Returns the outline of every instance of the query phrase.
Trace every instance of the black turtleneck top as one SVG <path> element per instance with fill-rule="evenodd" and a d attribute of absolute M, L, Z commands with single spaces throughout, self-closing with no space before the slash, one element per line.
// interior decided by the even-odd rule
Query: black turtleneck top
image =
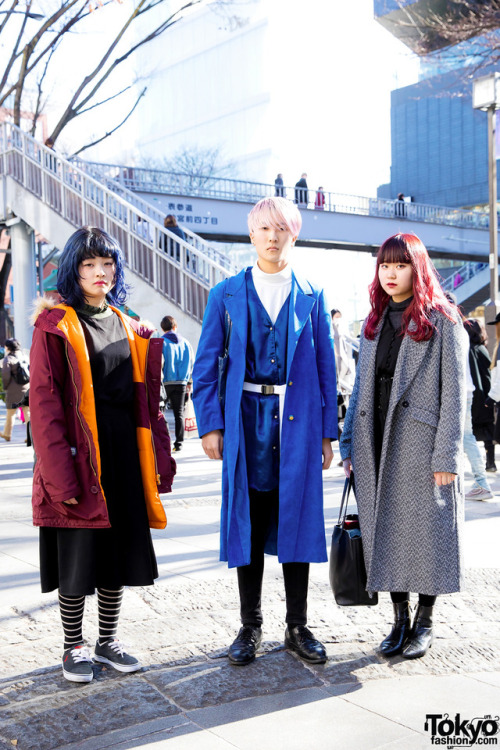
<path fill-rule="evenodd" d="M 388 308 L 379 338 L 376 355 L 375 376 L 376 380 L 375 397 L 375 442 L 377 458 L 377 465 L 380 459 L 386 416 L 388 411 L 393 379 L 399 352 L 403 339 L 402 322 L 404 313 L 413 300 L 413 296 L 401 302 L 395 302 L 390 298 Z"/>

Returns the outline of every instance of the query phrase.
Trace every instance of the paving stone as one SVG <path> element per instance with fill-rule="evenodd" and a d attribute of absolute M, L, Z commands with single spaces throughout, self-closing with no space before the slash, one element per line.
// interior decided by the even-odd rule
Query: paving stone
<path fill-rule="evenodd" d="M 208 662 L 190 667 L 149 672 L 145 678 L 157 687 L 159 691 L 185 710 L 219 705 L 241 699 L 284 692 L 301 688 L 318 686 L 322 685 L 322 681 L 299 661 L 287 653 L 283 652 L 258 657 L 254 662 L 244 667 L 233 667 L 226 661 L 219 663 Z"/>
<path fill-rule="evenodd" d="M 146 721 L 180 713 L 179 709 L 163 696 L 151 685 L 142 680 L 130 678 L 118 687 L 101 689 L 93 685 L 82 685 L 78 691 L 68 694 L 64 702 L 60 700 L 46 709 L 46 701 L 33 701 L 25 704 L 18 710 L 10 712 L 9 720 L 0 726 L 0 739 L 7 744 L 17 738 L 19 750 L 51 750 L 67 744 Z M 137 713 L 137 706 L 140 706 L 140 722 Z"/>

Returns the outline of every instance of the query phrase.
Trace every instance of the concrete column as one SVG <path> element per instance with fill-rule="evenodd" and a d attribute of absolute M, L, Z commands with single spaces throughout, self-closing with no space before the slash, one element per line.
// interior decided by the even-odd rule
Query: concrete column
<path fill-rule="evenodd" d="M 31 345 L 32 327 L 30 321 L 33 305 L 36 295 L 35 266 L 35 253 L 34 232 L 24 221 L 20 221 L 10 226 L 14 296 L 13 304 L 14 312 L 14 335 L 19 341 L 23 349 L 29 349 Z"/>

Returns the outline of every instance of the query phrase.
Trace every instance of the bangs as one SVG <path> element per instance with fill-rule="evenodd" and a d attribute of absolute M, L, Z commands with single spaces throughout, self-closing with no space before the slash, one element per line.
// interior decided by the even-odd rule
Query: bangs
<path fill-rule="evenodd" d="M 79 262 L 98 257 L 112 258 L 116 263 L 118 256 L 121 252 L 116 240 L 106 233 L 100 230 L 94 228 L 86 234 L 78 252 L 79 258 Z"/>
<path fill-rule="evenodd" d="M 401 234 L 390 238 L 380 247 L 377 256 L 377 265 L 384 263 L 402 263 L 411 264 L 412 260 L 410 252 L 406 242 Z"/>
<path fill-rule="evenodd" d="M 272 227 L 276 229 L 285 229 L 295 236 L 299 234 L 302 223 L 302 219 L 300 213 L 295 205 L 286 199 L 279 197 L 263 199 L 256 204 L 248 216 L 248 227 L 250 232 L 253 232 L 260 227 Z"/>

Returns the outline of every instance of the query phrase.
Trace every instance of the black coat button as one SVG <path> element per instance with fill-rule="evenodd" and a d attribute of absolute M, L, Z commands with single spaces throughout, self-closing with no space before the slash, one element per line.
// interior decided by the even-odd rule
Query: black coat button
<path fill-rule="evenodd" d="M 366 416 L 366 411 L 362 410 L 360 413 L 361 416 Z"/>
<path fill-rule="evenodd" d="M 98 493 L 98 488 L 95 486 L 91 486 L 90 489 L 91 493 L 96 494 Z"/>
<path fill-rule="evenodd" d="M 402 406 L 405 408 L 407 408 L 409 406 L 409 402 L 406 400 L 402 402 Z"/>

